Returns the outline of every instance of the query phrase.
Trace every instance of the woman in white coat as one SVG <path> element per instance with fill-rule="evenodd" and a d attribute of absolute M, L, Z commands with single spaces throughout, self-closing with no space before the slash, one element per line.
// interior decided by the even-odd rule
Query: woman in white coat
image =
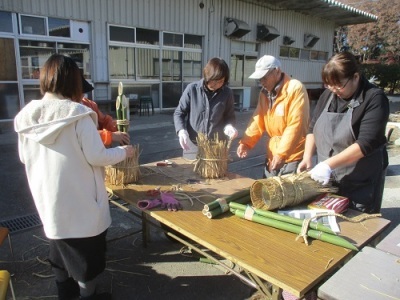
<path fill-rule="evenodd" d="M 71 58 L 62 55 L 54 54 L 46 62 L 40 73 L 40 86 L 43 99 L 33 100 L 18 113 L 14 121 L 15 130 L 18 134 L 18 143 L 20 160 L 24 164 L 30 189 L 44 228 L 45 233 L 50 242 L 49 260 L 54 271 L 60 299 L 75 299 L 79 296 L 83 299 L 108 299 L 96 294 L 96 277 L 105 269 L 106 232 L 111 223 L 111 219 L 107 195 L 104 183 L 104 166 L 117 163 L 133 155 L 132 146 L 124 146 L 108 149 L 104 147 L 97 130 L 97 116 L 95 112 L 80 103 L 82 96 L 82 82 L 79 68 Z"/>

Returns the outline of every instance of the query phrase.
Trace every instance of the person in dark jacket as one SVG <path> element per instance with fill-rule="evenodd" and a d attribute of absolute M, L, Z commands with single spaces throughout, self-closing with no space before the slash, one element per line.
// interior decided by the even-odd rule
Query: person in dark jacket
<path fill-rule="evenodd" d="M 178 105 L 174 113 L 174 122 L 176 133 L 178 134 L 181 147 L 185 150 L 188 150 L 196 144 L 196 140 L 198 133 L 202 133 L 213 139 L 216 133 L 221 140 L 225 135 L 232 139 L 236 138 L 238 133 L 235 127 L 234 98 L 232 90 L 228 87 L 229 79 L 229 67 L 223 59 L 217 58 L 211 58 L 203 69 L 203 79 L 192 83 L 187 86 L 181 97 Z"/>
<path fill-rule="evenodd" d="M 379 213 L 381 206 L 388 158 L 385 131 L 389 115 L 389 101 L 383 91 L 368 81 L 361 73 L 356 59 L 350 52 L 342 52 L 332 57 L 324 66 L 322 72 L 322 79 L 327 88 L 321 96 L 316 106 L 306 139 L 305 150 L 303 159 L 298 168 L 298 172 L 312 168 L 312 156 L 317 150 L 318 163 L 310 172 L 312 178 L 326 185 L 330 180 L 340 188 L 338 194 L 348 197 L 351 203 L 350 208 L 369 213 Z"/>

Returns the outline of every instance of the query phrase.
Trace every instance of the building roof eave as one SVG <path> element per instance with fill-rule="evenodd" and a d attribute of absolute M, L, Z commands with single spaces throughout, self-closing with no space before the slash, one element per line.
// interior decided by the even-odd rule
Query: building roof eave
<path fill-rule="evenodd" d="M 298 13 L 331 21 L 337 26 L 342 26 L 366 23 L 375 22 L 377 21 L 378 17 L 372 14 L 334 0 L 282 0 L 278 1 L 274 0 L 241 0 L 245 2 L 256 3 L 254 4 L 265 6 L 272 10 L 279 11 L 293 11 Z"/>

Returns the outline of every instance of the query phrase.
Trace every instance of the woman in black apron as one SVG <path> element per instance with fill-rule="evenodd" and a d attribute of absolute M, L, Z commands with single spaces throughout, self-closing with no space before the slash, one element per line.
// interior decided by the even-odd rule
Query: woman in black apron
<path fill-rule="evenodd" d="M 313 179 L 327 185 L 329 181 L 340 188 L 338 194 L 350 198 L 350 208 L 369 213 L 379 213 L 381 206 L 386 170 L 388 163 L 386 144 L 385 130 L 389 115 L 389 102 L 383 91 L 372 84 L 360 73 L 357 61 L 351 53 L 343 52 L 334 56 L 327 62 L 322 71 L 322 79 L 327 88 L 321 96 L 316 106 L 306 140 L 304 157 L 298 168 L 298 172 L 312 168 L 312 158 L 316 149 L 318 163 L 310 172 Z"/>

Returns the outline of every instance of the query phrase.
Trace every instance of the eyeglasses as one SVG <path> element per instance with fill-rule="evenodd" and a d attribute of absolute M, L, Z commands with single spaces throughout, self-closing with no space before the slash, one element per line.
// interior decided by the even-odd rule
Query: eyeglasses
<path fill-rule="evenodd" d="M 340 91 L 344 89 L 352 77 L 349 77 L 345 83 L 342 87 L 339 87 L 327 85 L 328 89 L 338 91 Z"/>

